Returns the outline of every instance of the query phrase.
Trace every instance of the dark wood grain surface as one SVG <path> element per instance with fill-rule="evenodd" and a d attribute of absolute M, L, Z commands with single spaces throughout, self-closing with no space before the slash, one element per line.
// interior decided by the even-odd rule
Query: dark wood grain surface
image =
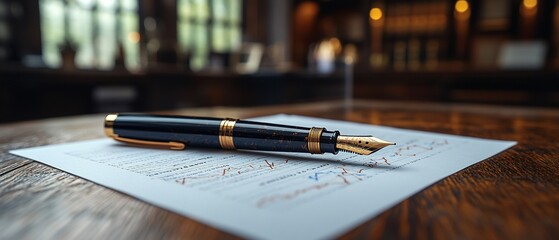
<path fill-rule="evenodd" d="M 556 239 L 559 234 L 559 140 L 559 111 L 548 109 L 529 109 L 489 106 L 426 104 L 399 102 L 381 102 L 355 101 L 350 106 L 341 102 L 326 102 L 297 105 L 251 108 L 216 108 L 192 109 L 168 112 L 187 115 L 243 118 L 278 113 L 287 113 L 376 124 L 404 128 L 478 137 L 518 141 L 518 145 L 496 156 L 467 168 L 436 183 L 345 234 L 342 238 L 349 239 L 392 238 L 437 239 Z M 45 165 L 9 154 L 8 150 L 104 137 L 102 131 L 103 114 L 0 125 L 0 239 L 114 238 L 123 239 L 231 239 L 237 237 L 166 210 L 159 208 Z"/>

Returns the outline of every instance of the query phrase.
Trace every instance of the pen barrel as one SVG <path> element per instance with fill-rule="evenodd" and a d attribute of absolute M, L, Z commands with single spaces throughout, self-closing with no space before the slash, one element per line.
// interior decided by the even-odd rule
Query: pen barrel
<path fill-rule="evenodd" d="M 293 126 L 249 121 L 242 120 L 238 120 L 235 124 L 233 132 L 233 141 L 236 149 L 242 149 L 273 151 L 302 152 L 309 153 L 309 133 L 311 128 Z M 335 145 L 339 132 L 335 131 L 329 131 L 323 130 L 319 137 L 320 153 L 337 153 Z"/>
<path fill-rule="evenodd" d="M 173 116 L 125 113 L 120 113 L 113 122 L 113 131 L 118 137 L 126 139 L 134 139 L 146 141 L 167 142 L 171 141 L 183 143 L 190 147 L 202 147 L 219 148 L 220 146 L 218 138 L 220 122 L 223 120 L 216 118 L 194 117 Z"/>
<path fill-rule="evenodd" d="M 309 149 L 309 140 L 311 128 L 242 120 L 227 120 L 216 118 L 211 118 L 133 114 L 118 114 L 112 125 L 112 131 L 119 139 L 135 139 L 145 141 L 169 142 L 170 141 L 184 143 L 187 147 L 201 147 L 273 151 L 319 153 L 337 153 L 336 142 L 339 132 L 323 129 L 316 137 L 318 150 Z M 229 136 L 223 135 L 224 130 Z"/>

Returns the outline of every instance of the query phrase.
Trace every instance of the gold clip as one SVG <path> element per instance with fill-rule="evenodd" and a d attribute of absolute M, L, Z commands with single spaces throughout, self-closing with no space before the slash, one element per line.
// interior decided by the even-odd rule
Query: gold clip
<path fill-rule="evenodd" d="M 180 142 L 176 142 L 172 141 L 168 142 L 150 141 L 134 139 L 127 138 L 121 137 L 115 134 L 111 137 L 115 140 L 131 144 L 150 146 L 150 147 L 169 148 L 172 150 L 182 150 L 185 148 L 185 144 Z"/>
<path fill-rule="evenodd" d="M 185 148 L 185 144 L 181 142 L 177 142 L 171 141 L 167 142 L 153 141 L 141 140 L 121 137 L 114 133 L 113 127 L 114 123 L 118 116 L 117 114 L 108 114 L 105 119 L 105 131 L 106 135 L 118 141 L 127 143 L 131 144 L 147 146 L 153 147 L 164 148 L 168 148 L 172 150 L 182 150 Z"/>

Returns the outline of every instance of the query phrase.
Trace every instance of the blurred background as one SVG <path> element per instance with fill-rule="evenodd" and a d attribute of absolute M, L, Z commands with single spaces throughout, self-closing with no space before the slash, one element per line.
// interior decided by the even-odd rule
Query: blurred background
<path fill-rule="evenodd" d="M 147 111 L 210 106 L 248 106 L 282 104 L 350 98 L 363 99 L 514 105 L 536 107 L 559 107 L 559 0 L 384 0 L 75 0 L 0 0 L 0 122 L 5 122 L 101 112 Z"/>

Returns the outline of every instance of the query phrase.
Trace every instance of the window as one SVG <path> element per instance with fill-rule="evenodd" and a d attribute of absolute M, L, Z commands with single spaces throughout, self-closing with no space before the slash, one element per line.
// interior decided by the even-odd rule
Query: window
<path fill-rule="evenodd" d="M 194 70 L 198 70 L 204 68 L 207 64 L 208 56 L 210 52 L 225 53 L 233 51 L 239 47 L 241 43 L 241 14 L 242 0 L 178 0 L 178 22 L 177 26 L 178 36 L 178 40 L 181 54 L 188 54 L 190 57 L 190 67 Z"/>
<path fill-rule="evenodd" d="M 96 69 L 109 70 L 114 68 L 116 59 L 122 51 L 126 68 L 130 70 L 140 69 L 140 59 L 138 6 L 136 0 L 77 0 L 73 1 L 51 0 L 41 0 L 40 4 L 43 54 L 43 59 L 46 65 L 55 69 L 62 65 L 62 58 L 60 54 L 61 46 L 71 46 L 76 52 L 74 61 L 77 68 L 86 69 Z"/>
<path fill-rule="evenodd" d="M 119 38 L 119 42 L 122 44 L 124 55 L 125 53 L 124 62 L 127 69 L 135 70 L 141 68 L 140 55 L 140 41 L 139 24 L 138 9 L 137 0 L 122 0 L 119 18 L 121 29 Z"/>
<path fill-rule="evenodd" d="M 59 48 L 63 45 L 65 40 L 64 13 L 65 6 L 62 1 L 58 0 L 40 0 L 41 23 L 42 45 L 43 55 L 43 59 L 46 65 L 53 68 L 59 67 L 62 65 L 62 61 Z"/>

